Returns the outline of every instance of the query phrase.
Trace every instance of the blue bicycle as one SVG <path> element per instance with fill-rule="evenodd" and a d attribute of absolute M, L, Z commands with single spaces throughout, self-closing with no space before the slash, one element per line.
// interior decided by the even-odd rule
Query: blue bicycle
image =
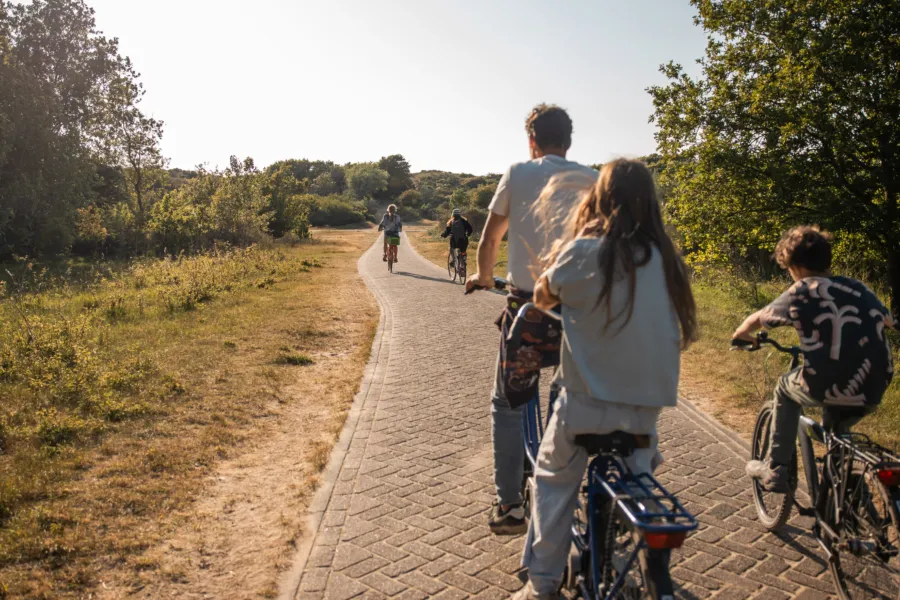
<path fill-rule="evenodd" d="M 609 434 L 576 436 L 576 443 L 584 447 L 592 458 L 588 466 L 587 479 L 581 490 L 572 531 L 573 539 L 566 576 L 562 585 L 576 597 L 594 600 L 604 599 L 643 598 L 660 599 L 675 598 L 669 570 L 670 549 L 681 547 L 689 532 L 698 528 L 697 520 L 650 473 L 634 474 L 621 459 L 630 456 L 636 449 L 650 447 L 650 437 L 617 431 Z M 550 419 L 559 390 L 551 384 L 546 422 L 543 418 L 539 392 L 526 406 L 524 424 L 525 451 L 526 456 L 524 490 L 526 508 L 529 512 L 534 494 L 534 473 L 538 451 L 546 423 Z M 508 335 L 511 340 L 521 332 L 521 324 L 531 311 L 538 311 L 551 318 L 560 319 L 560 315 L 540 310 L 532 303 L 526 303 L 519 310 Z M 503 291 L 508 286 L 505 280 L 496 277 L 495 286 Z"/>

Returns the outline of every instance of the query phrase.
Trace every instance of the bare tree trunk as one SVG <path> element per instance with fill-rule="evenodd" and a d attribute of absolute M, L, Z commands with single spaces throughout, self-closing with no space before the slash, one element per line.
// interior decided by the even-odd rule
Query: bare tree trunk
<path fill-rule="evenodd" d="M 143 199 L 142 195 L 143 181 L 142 182 L 143 176 L 142 169 L 133 167 L 135 177 L 135 195 L 138 208 L 139 218 L 141 222 L 143 222 L 144 212 Z"/>

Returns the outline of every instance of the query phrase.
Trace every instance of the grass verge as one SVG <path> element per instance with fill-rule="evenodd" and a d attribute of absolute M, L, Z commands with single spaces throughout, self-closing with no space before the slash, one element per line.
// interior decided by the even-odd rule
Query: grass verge
<path fill-rule="evenodd" d="M 371 242 L 371 231 L 321 231 L 314 242 L 296 247 L 223 251 L 197 257 L 99 267 L 88 276 L 48 276 L 19 265 L 0 302 L 0 545 L 0 596 L 46 598 L 87 597 L 108 580 L 131 581 L 139 590 L 150 576 L 180 578 L 179 573 L 163 573 L 145 554 L 171 533 L 171 521 L 203 493 L 204 481 L 221 461 L 240 456 L 258 439 L 266 424 L 298 402 L 306 402 L 309 421 L 317 425 L 302 437 L 307 449 L 298 456 L 306 483 L 297 494 L 310 495 L 356 391 L 377 320 L 377 306 L 357 275 L 356 259 Z"/>

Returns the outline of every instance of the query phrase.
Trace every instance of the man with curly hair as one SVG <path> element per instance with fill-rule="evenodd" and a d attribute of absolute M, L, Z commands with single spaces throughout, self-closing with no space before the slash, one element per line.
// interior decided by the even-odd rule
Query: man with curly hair
<path fill-rule="evenodd" d="M 467 281 L 467 292 L 479 287 L 489 289 L 494 286 L 492 275 L 501 241 L 508 232 L 508 276 L 511 286 L 511 302 L 531 300 L 535 284 L 535 267 L 538 258 L 549 249 L 545 246 L 556 238 L 553 220 L 537 214 L 533 207 L 552 176 L 575 171 L 596 181 L 598 174 L 595 170 L 565 159 L 572 142 L 572 121 L 565 110 L 555 105 L 541 104 L 532 109 L 525 122 L 531 160 L 512 165 L 501 178 L 489 208 L 489 215 L 483 230 L 477 254 L 477 271 Z M 509 535 L 523 533 L 528 529 L 523 507 L 522 487 L 524 460 L 523 419 L 523 405 L 514 400 L 505 385 L 502 366 L 506 355 L 506 336 L 512 315 L 508 309 L 500 318 L 501 342 L 491 408 L 496 496 L 489 523 L 494 534 Z M 568 215 L 576 197 L 570 194 L 561 194 L 552 199 L 559 215 Z"/>
<path fill-rule="evenodd" d="M 781 377 L 775 389 L 775 405 L 769 461 L 754 460 L 748 463 L 746 472 L 769 492 L 792 493 L 789 468 L 795 451 L 797 430 L 803 407 L 823 408 L 823 426 L 839 433 L 846 432 L 864 416 L 875 410 L 892 379 L 893 365 L 891 349 L 885 328 L 896 328 L 891 314 L 871 290 L 858 280 L 830 274 L 832 254 L 831 236 L 817 227 L 800 225 L 787 231 L 776 246 L 775 257 L 779 265 L 788 271 L 795 283 L 775 301 L 746 319 L 733 335 L 734 339 L 755 342 L 754 332 L 760 329 L 791 325 L 797 330 L 803 355 L 803 365 Z"/>

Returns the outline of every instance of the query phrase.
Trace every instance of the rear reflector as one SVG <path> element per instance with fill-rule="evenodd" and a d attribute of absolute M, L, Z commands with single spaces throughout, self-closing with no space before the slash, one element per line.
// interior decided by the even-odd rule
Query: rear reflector
<path fill-rule="evenodd" d="M 648 547 L 656 550 L 678 548 L 682 546 L 685 540 L 687 533 L 685 530 L 678 532 L 661 533 L 655 532 L 644 532 L 644 537 Z"/>
<path fill-rule="evenodd" d="M 888 487 L 893 487 L 900 486 L 900 467 L 894 467 L 890 468 L 878 469 L 878 477 L 883 484 Z"/>

